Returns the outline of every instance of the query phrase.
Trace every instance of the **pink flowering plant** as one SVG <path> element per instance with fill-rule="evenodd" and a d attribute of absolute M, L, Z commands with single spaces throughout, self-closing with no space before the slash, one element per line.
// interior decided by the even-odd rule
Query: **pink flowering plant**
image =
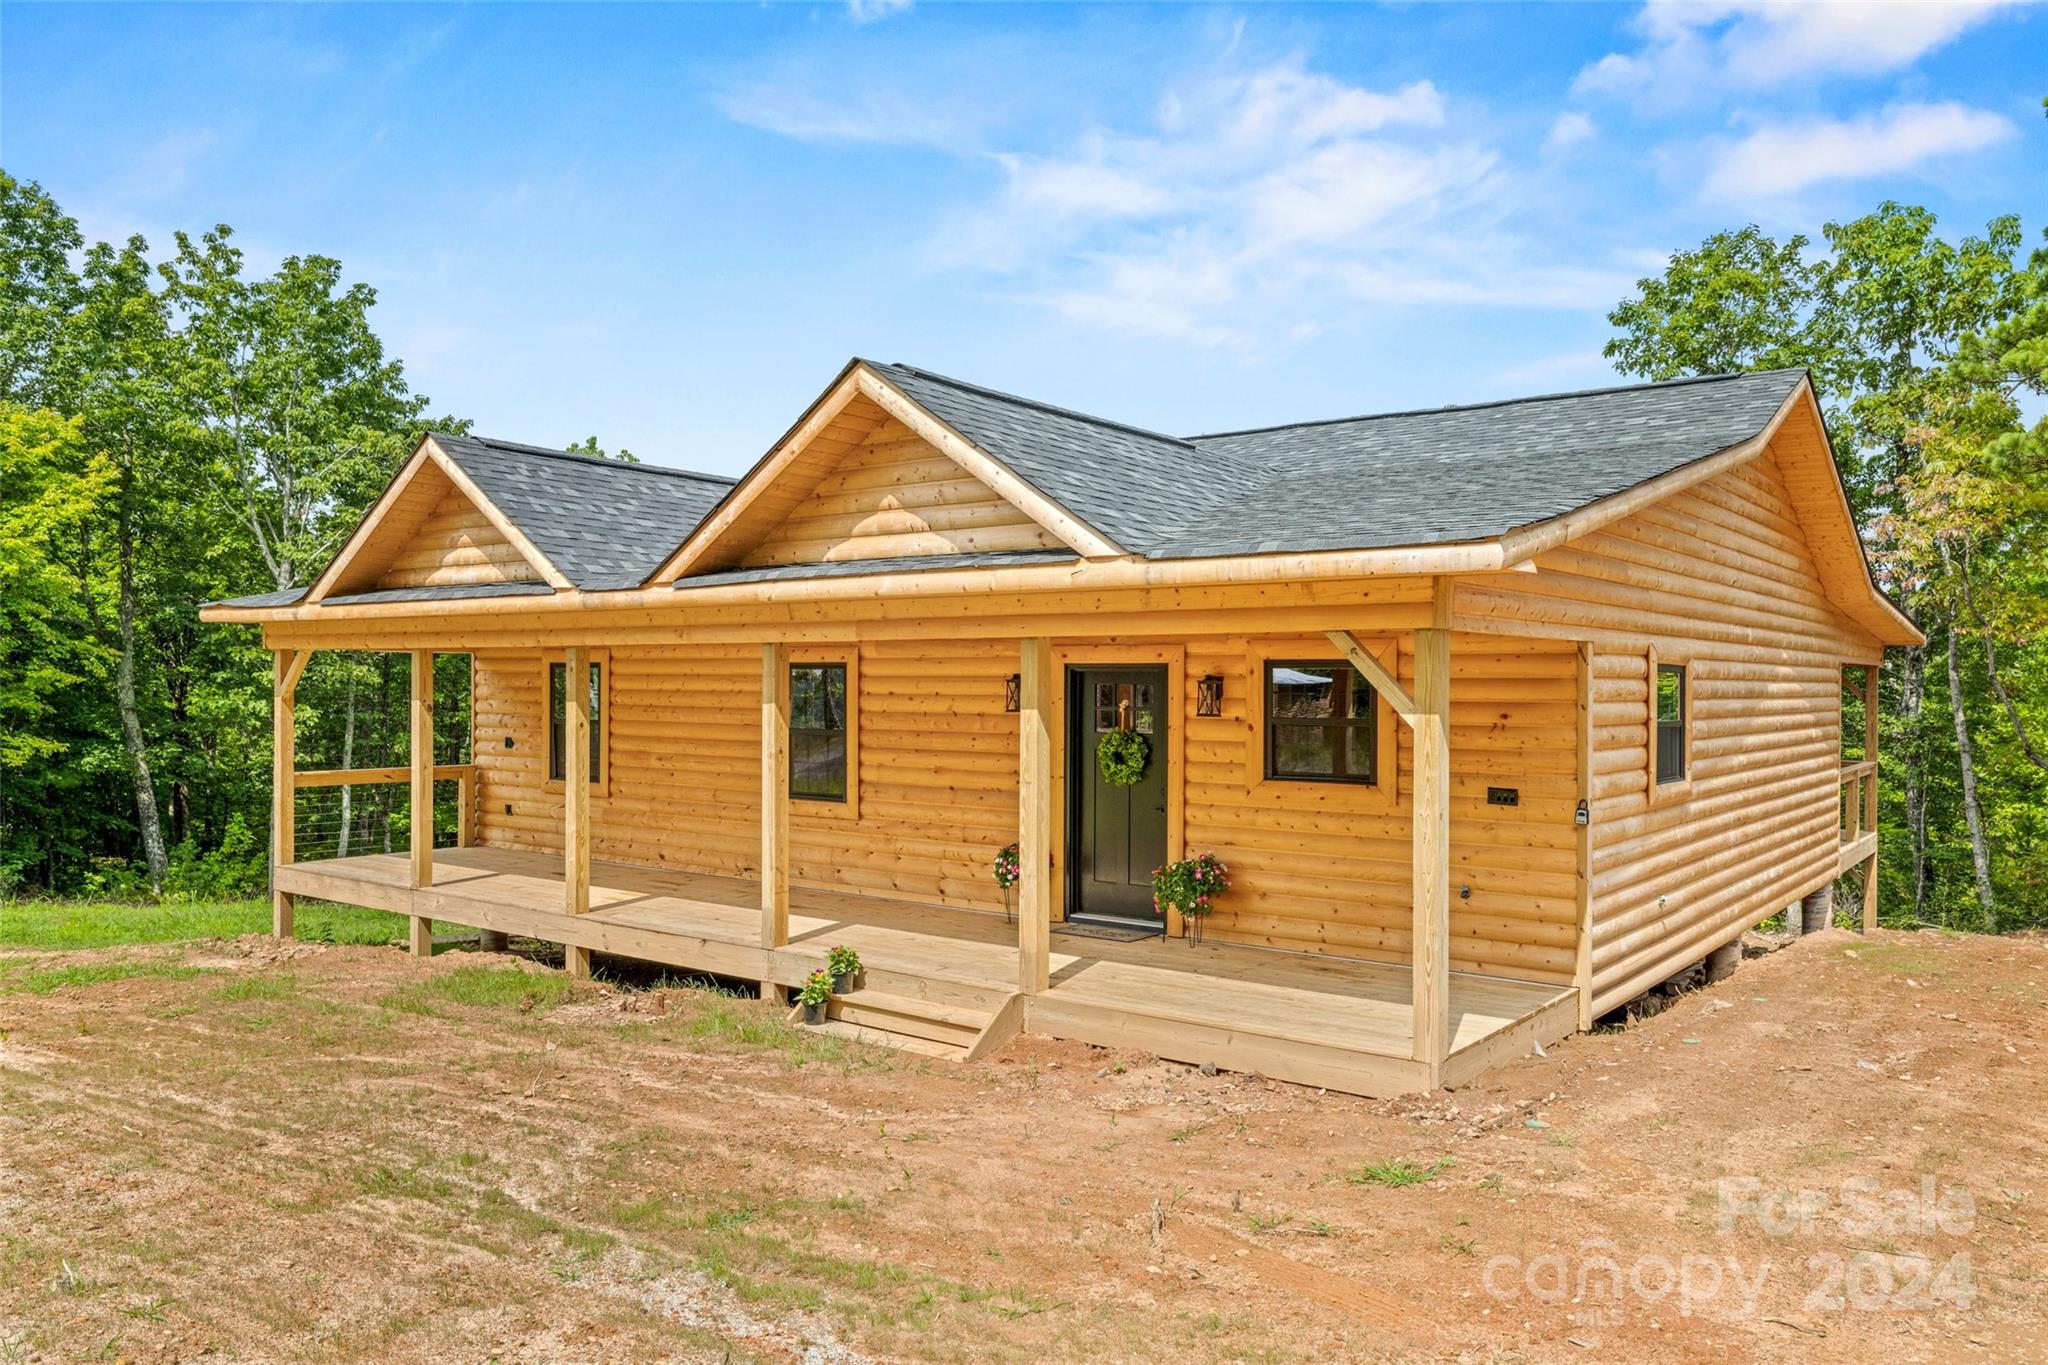
<path fill-rule="evenodd" d="M 1175 909 L 1186 919 L 1197 921 L 1212 913 L 1215 899 L 1228 889 L 1227 867 L 1211 852 L 1204 852 L 1192 857 L 1169 863 L 1155 870 L 1152 880 L 1155 909 Z"/>
<path fill-rule="evenodd" d="M 994 879 L 1000 888 L 1008 889 L 1016 884 L 1020 875 L 1020 856 L 1018 844 L 1012 843 L 1001 850 L 995 857 L 993 869 Z"/>

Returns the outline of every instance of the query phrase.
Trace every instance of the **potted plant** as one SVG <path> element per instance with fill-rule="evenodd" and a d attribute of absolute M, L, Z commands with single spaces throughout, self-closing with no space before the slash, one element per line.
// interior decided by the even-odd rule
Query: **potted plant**
<path fill-rule="evenodd" d="M 845 946 L 835 946 L 828 950 L 825 969 L 831 979 L 831 986 L 834 993 L 847 994 L 855 989 L 862 967 L 859 955 L 855 949 Z"/>
<path fill-rule="evenodd" d="M 798 990 L 797 999 L 804 1009 L 804 1023 L 818 1026 L 826 1021 L 828 1004 L 832 994 L 832 980 L 826 970 L 820 969 L 810 974 Z"/>
<path fill-rule="evenodd" d="M 1192 942 L 1201 942 L 1203 921 L 1213 911 L 1215 898 L 1228 889 L 1227 869 L 1212 852 L 1203 853 L 1169 863 L 1155 870 L 1152 878 L 1155 908 L 1177 910 L 1183 918 L 1183 934 Z"/>
<path fill-rule="evenodd" d="M 1014 917 L 1013 900 L 1013 889 L 1019 879 L 1021 867 L 1019 845 L 1011 842 L 995 856 L 993 875 L 996 882 L 1002 891 L 1006 923 L 1012 922 Z"/>

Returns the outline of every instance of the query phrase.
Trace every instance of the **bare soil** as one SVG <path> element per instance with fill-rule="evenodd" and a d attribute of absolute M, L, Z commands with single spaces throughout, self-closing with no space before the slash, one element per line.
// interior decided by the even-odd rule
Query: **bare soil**
<path fill-rule="evenodd" d="M 2025 1360 L 2048 1355 L 2042 1232 L 2048 1163 L 2048 945 L 2038 940 L 1828 932 L 1762 957 L 1628 1030 L 1576 1037 L 1458 1092 L 1379 1103 L 1075 1045 L 1022 1038 L 988 1064 L 956 1066 L 806 1035 L 760 1004 L 695 989 L 582 985 L 519 957 L 217 941 L 174 948 L 0 957 L 0 1360 L 1167 1360 Z M 140 974 L 70 986 L 62 972 L 103 966 Z"/>

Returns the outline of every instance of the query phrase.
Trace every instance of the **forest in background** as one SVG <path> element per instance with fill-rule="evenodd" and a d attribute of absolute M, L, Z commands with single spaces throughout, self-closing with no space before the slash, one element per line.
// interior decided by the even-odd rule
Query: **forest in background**
<path fill-rule="evenodd" d="M 370 324 L 376 293 L 324 255 L 289 256 L 270 275 L 253 276 L 225 225 L 156 254 L 144 239 L 92 244 L 41 187 L 0 173 L 0 898 L 42 895 L 214 897 L 259 889 L 267 876 L 271 663 L 254 629 L 199 625 L 199 602 L 301 584 L 316 573 L 427 430 L 467 431 L 467 419 L 430 413 Z M 1811 241 L 1742 227 L 1680 252 L 1613 310 L 1608 356 L 1623 373 L 1650 379 L 1777 366 L 1809 366 L 1828 418 L 1834 449 L 1881 583 L 1930 636 L 1924 649 L 1892 651 L 1882 679 L 1884 920 L 2001 931 L 2048 924 L 2048 419 L 2048 247 L 2030 250 L 2017 217 L 1951 242 L 1926 210 L 1888 203 Z M 399 656 L 321 652 L 298 687 L 301 766 L 391 767 L 406 762 L 405 661 Z M 437 762 L 467 759 L 466 659 L 438 661 Z M 404 804 L 365 799 L 347 823 L 355 840 L 403 842 Z M 571 447 L 603 456 L 594 438 Z"/>

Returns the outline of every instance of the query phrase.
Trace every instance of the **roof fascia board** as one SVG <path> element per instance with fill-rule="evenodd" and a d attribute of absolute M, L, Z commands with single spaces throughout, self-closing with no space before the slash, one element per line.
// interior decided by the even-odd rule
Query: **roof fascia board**
<path fill-rule="evenodd" d="M 430 459 L 428 452 L 430 439 L 423 439 L 411 456 L 394 474 L 367 513 L 325 568 L 309 587 L 300 605 L 312 605 L 319 602 L 371 538 L 374 532 L 388 514 L 400 492 L 414 480 L 420 467 Z"/>
<path fill-rule="evenodd" d="M 521 614 L 754 604 L 960 595 L 978 593 L 1181 587 L 1316 579 L 1501 573 L 1523 569 L 1503 564 L 1498 542 L 1482 541 L 1450 545 L 1158 561 L 1127 557 L 1070 564 L 924 570 L 694 587 L 687 584 L 601 592 L 559 592 L 549 597 L 493 598 L 442 599 L 425 605 L 415 602 L 352 604 L 309 609 L 306 605 L 264 608 L 214 606 L 201 608 L 201 619 L 211 622 L 268 623 L 416 617 L 426 610 L 437 616 L 517 612 Z"/>
<path fill-rule="evenodd" d="M 856 372 L 861 366 L 851 361 L 779 442 L 748 471 L 647 581 L 647 586 L 667 585 L 686 575 L 722 541 L 735 523 L 825 427 L 829 426 L 859 393 Z"/>
<path fill-rule="evenodd" d="M 885 377 L 863 364 L 854 374 L 862 393 L 911 430 L 989 486 L 1082 556 L 1091 560 L 1123 556 L 1129 552 L 1029 483 L 1009 467 L 921 406 Z"/>

